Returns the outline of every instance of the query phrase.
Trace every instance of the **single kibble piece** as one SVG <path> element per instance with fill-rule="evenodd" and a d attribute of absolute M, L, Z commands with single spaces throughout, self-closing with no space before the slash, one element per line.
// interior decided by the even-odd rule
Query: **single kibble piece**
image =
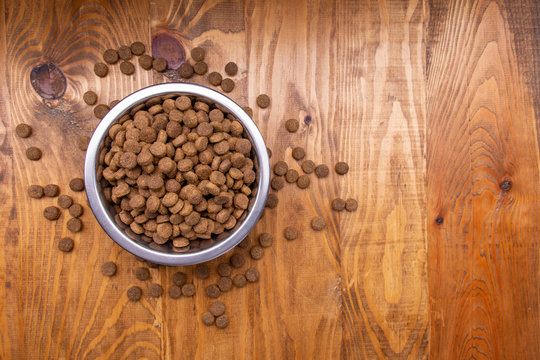
<path fill-rule="evenodd" d="M 209 285 L 206 289 L 206 293 L 209 298 L 217 298 L 220 296 L 221 292 L 219 288 L 216 284 L 211 284 L 213 285 Z"/>
<path fill-rule="evenodd" d="M 289 183 L 295 183 L 298 179 L 299 178 L 299 174 L 296 170 L 292 169 L 289 169 L 286 174 L 285 176 L 285 180 Z"/>
<path fill-rule="evenodd" d="M 192 297 L 195 293 L 195 288 L 193 284 L 186 284 L 182 286 L 182 295 L 188 297 Z"/>
<path fill-rule="evenodd" d="M 60 216 L 61 213 L 60 212 L 59 208 L 58 208 L 54 206 L 50 206 L 45 208 L 43 213 L 45 218 L 48 220 L 52 221 L 57 220 Z"/>
<path fill-rule="evenodd" d="M 292 156 L 296 161 L 300 160 L 304 158 L 306 153 L 305 152 L 304 148 L 300 147 L 295 147 L 292 151 Z"/>
<path fill-rule="evenodd" d="M 309 175 L 302 175 L 300 176 L 299 176 L 297 181 L 297 185 L 300 189 L 304 189 L 308 188 L 310 184 L 310 180 L 308 176 Z"/>
<path fill-rule="evenodd" d="M 255 260 L 259 260 L 263 257 L 264 253 L 264 252 L 263 248 L 257 245 L 253 247 L 252 247 L 250 251 L 251 258 Z"/>
<path fill-rule="evenodd" d="M 320 165 L 319 165 L 315 168 L 315 172 L 316 176 L 320 178 L 324 178 L 328 176 L 329 174 L 329 169 L 327 165 L 323 164 Z"/>
<path fill-rule="evenodd" d="M 203 75 L 207 73 L 208 69 L 208 65 L 204 62 L 202 61 L 194 64 L 193 67 L 194 72 L 199 75 Z"/>
<path fill-rule="evenodd" d="M 271 188 L 277 191 L 283 188 L 284 187 L 285 181 L 282 176 L 275 176 L 277 177 L 273 177 L 271 181 Z"/>
<path fill-rule="evenodd" d="M 119 55 L 117 51 L 113 49 L 107 49 L 103 54 L 103 59 L 106 63 L 111 64 L 115 64 L 119 59 Z"/>
<path fill-rule="evenodd" d="M 302 171 L 306 174 L 312 174 L 315 169 L 315 163 L 311 160 L 304 160 L 301 165 Z"/>
<path fill-rule="evenodd" d="M 218 317 L 224 314 L 226 310 L 225 304 L 223 302 L 219 301 L 215 301 L 210 305 L 209 310 L 212 315 L 216 317 Z"/>
<path fill-rule="evenodd" d="M 32 198 L 39 199 L 43 197 L 44 195 L 44 189 L 42 186 L 38 185 L 32 185 L 28 187 L 28 195 Z"/>
<path fill-rule="evenodd" d="M 84 209 L 82 205 L 78 204 L 75 203 L 70 206 L 68 211 L 71 216 L 77 218 L 83 215 Z"/>
<path fill-rule="evenodd" d="M 217 285 L 222 292 L 226 292 L 230 290 L 232 287 L 232 281 L 230 277 L 228 277 L 222 276 L 218 281 Z"/>
<path fill-rule="evenodd" d="M 290 227 L 286 227 L 284 231 L 284 235 L 285 239 L 290 240 L 288 241 L 297 239 L 298 235 L 298 232 L 296 228 L 292 226 L 288 226 Z"/>
<path fill-rule="evenodd" d="M 337 162 L 335 166 L 335 170 L 337 174 L 342 175 L 346 174 L 349 170 L 349 166 L 347 163 L 343 162 Z"/>
<path fill-rule="evenodd" d="M 63 237 L 65 238 L 60 239 L 58 243 L 58 249 L 63 252 L 71 252 L 74 246 L 74 240 L 68 237 Z"/>
<path fill-rule="evenodd" d="M 109 261 L 104 263 L 101 268 L 101 271 L 104 276 L 111 277 L 115 275 L 117 271 L 117 265 L 113 262 Z"/>
<path fill-rule="evenodd" d="M 182 63 L 178 69 L 178 72 L 181 77 L 185 79 L 188 79 L 192 77 L 194 73 L 194 71 L 193 67 L 189 62 L 185 61 L 186 62 Z"/>
<path fill-rule="evenodd" d="M 72 191 L 79 192 L 84 190 L 84 180 L 81 178 L 74 178 L 70 181 L 69 186 Z"/>
<path fill-rule="evenodd" d="M 45 186 L 44 191 L 44 195 L 47 197 L 55 197 L 59 195 L 60 191 L 60 189 L 58 185 L 54 184 L 49 184 Z"/>
<path fill-rule="evenodd" d="M 234 276 L 233 281 L 234 286 L 240 288 L 245 287 L 245 286 L 247 282 L 246 278 L 244 274 L 238 274 Z"/>
<path fill-rule="evenodd" d="M 248 236 L 242 240 L 238 245 L 238 247 L 244 249 L 242 248 L 246 248 L 250 245 L 251 241 L 251 238 Z M 227 274 L 226 276 L 228 276 Z"/>
<path fill-rule="evenodd" d="M 215 318 L 210 312 L 204 312 L 203 314 L 202 312 L 201 319 L 202 321 L 205 326 L 210 326 L 214 324 Z"/>
<path fill-rule="evenodd" d="M 295 133 L 299 128 L 299 123 L 297 119 L 291 119 L 288 119 L 285 123 L 286 130 L 291 133 Z"/>
<path fill-rule="evenodd" d="M 233 254 L 230 259 L 230 263 L 233 268 L 241 268 L 245 263 L 245 259 L 243 255 L 239 254 Z"/>
<path fill-rule="evenodd" d="M 96 118 L 101 119 L 103 119 L 110 109 L 109 106 L 108 106 L 104 104 L 100 104 L 96 106 L 95 106 L 93 111 Z"/>
<path fill-rule="evenodd" d="M 169 288 L 169 295 L 172 299 L 176 299 L 180 298 L 182 294 L 182 288 L 176 285 L 174 285 Z"/>
<path fill-rule="evenodd" d="M 26 155 L 28 159 L 32 161 L 36 161 L 40 160 L 42 156 L 42 152 L 39 148 L 35 147 L 31 147 L 26 150 Z"/>
<path fill-rule="evenodd" d="M 216 327 L 220 329 L 225 329 L 229 324 L 229 319 L 227 315 L 222 315 L 218 317 L 217 317 L 215 321 Z"/>
<path fill-rule="evenodd" d="M 187 275 L 183 272 L 178 272 L 173 275 L 173 283 L 178 286 L 180 287 L 184 285 L 187 281 Z"/>
<path fill-rule="evenodd" d="M 146 70 L 150 70 L 152 68 L 153 64 L 153 57 L 149 55 L 143 55 L 139 57 L 139 64 L 142 68 Z"/>
<path fill-rule="evenodd" d="M 220 276 L 225 277 L 230 276 L 232 271 L 232 270 L 231 266 L 227 263 L 220 263 L 217 268 L 217 271 Z"/>
<path fill-rule="evenodd" d="M 99 62 L 94 65 L 94 72 L 97 76 L 101 77 L 105 77 L 108 73 L 108 67 L 106 64 Z"/>
<path fill-rule="evenodd" d="M 95 105 L 98 99 L 97 95 L 95 92 L 91 91 L 88 91 L 83 94 L 83 100 L 86 104 L 91 105 Z"/>
<path fill-rule="evenodd" d="M 210 83 L 211 84 L 215 86 L 219 86 L 220 85 L 222 81 L 222 77 L 220 73 L 216 72 L 211 72 L 208 76 L 208 80 Z"/>
<path fill-rule="evenodd" d="M 280 176 L 284 176 L 286 173 L 288 169 L 288 166 L 286 162 L 282 161 L 278 161 L 274 166 L 273 170 L 275 175 Z"/>
<path fill-rule="evenodd" d="M 224 92 L 228 93 L 232 91 L 234 89 L 235 85 L 234 81 L 233 80 L 229 78 L 226 78 L 221 81 L 221 87 Z"/>
<path fill-rule="evenodd" d="M 199 47 L 196 47 L 191 50 L 191 57 L 194 61 L 199 62 L 204 60 L 205 56 L 205 51 L 203 48 Z"/>
<path fill-rule="evenodd" d="M 149 293 L 151 297 L 158 298 L 162 296 L 163 290 L 162 286 L 156 283 L 152 283 L 149 287 Z"/>
<path fill-rule="evenodd" d="M 258 96 L 256 100 L 257 105 L 261 108 L 267 108 L 270 104 L 270 100 L 269 96 L 265 94 L 262 94 Z"/>
<path fill-rule="evenodd" d="M 245 276 L 248 282 L 249 282 L 253 283 L 258 281 L 259 279 L 259 274 L 258 270 L 254 268 L 251 268 L 246 271 Z"/>
<path fill-rule="evenodd" d="M 132 286 L 132 287 L 128 289 L 127 294 L 128 299 L 131 301 L 135 302 L 140 300 L 142 296 L 142 290 L 140 287 L 136 286 Z"/>
<path fill-rule="evenodd" d="M 269 194 L 268 194 L 266 202 L 265 207 L 268 208 L 272 209 L 276 207 L 278 203 L 278 199 L 276 194 L 275 193 L 271 193 Z"/>
<path fill-rule="evenodd" d="M 153 69 L 157 71 L 158 72 L 162 72 L 166 70 L 168 66 L 167 61 L 163 58 L 158 58 L 153 60 L 152 65 Z"/>
<path fill-rule="evenodd" d="M 134 73 L 135 71 L 135 67 L 131 62 L 127 61 L 123 61 L 120 65 L 120 68 L 121 72 L 127 75 L 130 75 Z"/>
<path fill-rule="evenodd" d="M 348 212 L 352 212 L 356 211 L 358 207 L 358 203 L 357 200 L 350 198 L 346 200 L 345 204 L 345 208 Z"/>
<path fill-rule="evenodd" d="M 236 63 L 232 62 L 230 62 L 226 64 L 225 69 L 225 73 L 230 76 L 232 76 L 236 75 L 238 71 L 238 67 Z"/>
<path fill-rule="evenodd" d="M 57 202 L 59 207 L 64 209 L 68 209 L 69 207 L 73 205 L 73 200 L 70 196 L 66 195 L 60 195 L 58 198 Z"/>
<path fill-rule="evenodd" d="M 90 137 L 86 136 L 78 136 L 77 139 L 77 146 L 81 151 L 85 151 L 87 150 L 90 139 Z"/>
<path fill-rule="evenodd" d="M 132 54 L 131 49 L 129 46 L 123 45 L 118 50 L 119 57 L 123 60 L 129 60 L 132 58 Z"/>
<path fill-rule="evenodd" d="M 139 267 L 138 269 L 137 267 L 135 274 L 137 279 L 141 281 L 145 281 L 150 279 L 151 276 L 150 273 L 149 269 L 144 267 Z"/>
<path fill-rule="evenodd" d="M 209 277 L 210 273 L 210 268 L 205 264 L 197 264 L 195 268 L 195 276 L 199 279 L 205 279 Z"/>
<path fill-rule="evenodd" d="M 333 200 L 331 204 L 332 209 L 339 212 L 344 210 L 346 204 L 344 200 L 340 198 L 337 198 Z"/>
<path fill-rule="evenodd" d="M 258 239 L 260 246 L 265 248 L 271 246 L 273 242 L 273 238 L 271 234 L 267 233 L 262 233 L 259 237 Z"/>
<path fill-rule="evenodd" d="M 320 231 L 324 229 L 326 226 L 324 219 L 321 217 L 316 217 L 312 219 L 311 224 L 312 229 L 316 231 Z"/>
<path fill-rule="evenodd" d="M 130 49 L 133 54 L 137 56 L 139 56 L 145 53 L 146 49 L 144 44 L 142 42 L 138 41 L 131 43 Z"/>
<path fill-rule="evenodd" d="M 117 105 L 120 101 L 118 100 L 114 100 L 110 102 L 109 107 L 112 108 Z"/>
<path fill-rule="evenodd" d="M 69 230 L 74 233 L 80 232 L 82 229 L 82 222 L 80 219 L 76 218 L 70 218 L 72 219 L 68 220 L 67 225 L 66 225 L 68 229 Z"/>
<path fill-rule="evenodd" d="M 16 126 L 15 131 L 17 135 L 18 136 L 22 138 L 28 138 L 32 133 L 32 128 L 30 125 L 22 123 Z"/>

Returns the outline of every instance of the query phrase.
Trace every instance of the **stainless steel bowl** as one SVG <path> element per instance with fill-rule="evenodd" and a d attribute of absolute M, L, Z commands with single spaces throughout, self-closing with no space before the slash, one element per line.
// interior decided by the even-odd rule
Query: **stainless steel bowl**
<path fill-rule="evenodd" d="M 126 97 L 110 110 L 97 127 L 92 137 L 87 150 L 84 169 L 84 175 L 86 191 L 90 206 L 97 220 L 108 235 L 117 243 L 129 252 L 146 260 L 156 263 L 175 266 L 201 263 L 217 257 L 230 250 L 246 237 L 261 215 L 267 198 L 270 179 L 270 170 L 267 149 L 263 138 L 256 125 L 244 110 L 231 99 L 220 93 L 200 85 L 181 83 L 165 83 L 144 88 Z M 254 195 L 246 212 L 234 228 L 219 235 L 207 248 L 192 249 L 184 253 L 174 252 L 172 248 L 145 242 L 135 237 L 129 237 L 123 229 L 117 225 L 114 219 L 114 210 L 111 205 L 104 197 L 97 174 L 98 164 L 98 157 L 109 129 L 114 123 L 136 106 L 151 98 L 170 94 L 187 95 L 215 104 L 238 119 L 244 127 L 246 136 L 250 139 L 253 145 L 254 163 L 257 179 L 253 187 Z"/>

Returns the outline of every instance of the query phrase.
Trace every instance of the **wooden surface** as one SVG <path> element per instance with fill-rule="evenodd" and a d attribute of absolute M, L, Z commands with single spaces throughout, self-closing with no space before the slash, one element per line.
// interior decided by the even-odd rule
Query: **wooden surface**
<path fill-rule="evenodd" d="M 0 1 L 0 185 L 0 235 L 0 358 L 235 359 L 338 359 L 427 359 L 540 359 L 539 283 L 540 191 L 538 42 L 539 6 L 532 1 L 513 2 L 479 1 L 341 1 L 329 2 L 295 1 L 194 1 L 173 3 L 161 0 L 84 2 Z M 231 98 L 254 109 L 254 118 L 273 153 L 272 162 L 283 159 L 298 169 L 290 154 L 293 146 L 305 146 L 309 159 L 332 166 L 338 160 L 348 161 L 352 170 L 344 177 L 314 178 L 307 192 L 290 186 L 279 192 L 279 208 L 267 212 L 252 233 L 273 232 L 274 244 L 260 261 L 247 261 L 261 272 L 260 282 L 222 295 L 231 323 L 225 331 L 203 326 L 199 316 L 212 303 L 204 294 L 204 287 L 216 281 L 215 272 L 209 280 L 194 280 L 198 293 L 191 299 L 149 298 L 146 284 L 135 279 L 134 271 L 141 264 L 111 241 L 100 228 L 87 206 L 83 215 L 84 231 L 75 236 L 75 251 L 65 255 L 56 249 L 58 239 L 67 234 L 65 213 L 55 224 L 44 220 L 42 210 L 56 199 L 31 200 L 26 193 L 27 185 L 55 183 L 85 205 L 84 194 L 72 194 L 67 185 L 72 177 L 81 176 L 84 153 L 76 148 L 75 136 L 90 135 L 97 122 L 81 96 L 88 88 L 96 91 L 104 103 L 124 97 L 138 88 L 171 79 L 139 69 L 129 78 L 114 67 L 105 79 L 96 78 L 91 68 L 105 49 L 140 40 L 148 46 L 161 33 L 179 41 L 187 51 L 197 45 L 207 48 L 210 69 L 223 72 L 224 63 L 235 60 L 240 69 Z M 48 61 L 56 65 L 68 80 L 65 94 L 57 100 L 43 100 L 30 84 L 31 69 Z M 337 196 L 358 198 L 358 212 L 338 214 L 330 210 L 330 200 Z M 152 280 L 168 288 L 176 268 L 151 269 Z M 14 127 L 22 121 L 33 125 L 35 133 L 26 140 L 14 136 Z M 119 264 L 117 277 L 103 278 L 99 266 L 109 259 Z M 129 303 L 125 291 L 132 285 L 142 286 L 145 295 L 140 303 Z M 302 230 L 299 240 L 286 243 L 280 231 L 290 224 Z M 23 154 L 30 145 L 42 148 L 45 156 L 38 162 L 29 162 Z M 327 229 L 321 233 L 310 231 L 309 220 L 318 214 L 327 220 Z M 299 133 L 287 134 L 282 123 L 292 116 L 302 121 Z M 256 109 L 255 98 L 261 93 L 269 94 L 273 102 L 268 110 Z M 509 190 L 500 189 L 505 180 L 511 181 Z M 193 82 L 208 85 L 205 79 L 195 77 Z M 213 269 L 227 257 L 210 262 Z M 309 125 L 303 121 L 307 114 L 313 119 Z M 183 269 L 193 277 L 193 266 Z"/>

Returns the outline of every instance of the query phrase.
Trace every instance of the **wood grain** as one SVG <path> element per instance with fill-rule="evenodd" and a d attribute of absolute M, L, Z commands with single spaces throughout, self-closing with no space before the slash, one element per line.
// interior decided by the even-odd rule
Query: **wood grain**
<path fill-rule="evenodd" d="M 540 357 L 539 278 L 539 196 L 540 182 L 537 131 L 533 106 L 524 78 L 519 70 L 512 34 L 508 32 L 508 16 L 502 4 L 492 1 L 448 3 L 433 1 L 429 24 L 431 54 L 427 74 L 428 135 L 427 139 L 429 268 L 431 333 L 430 355 L 435 358 L 479 358 L 483 359 L 502 358 L 531 359 Z M 434 222 L 439 215 L 444 221 L 440 226 Z M 506 181 L 512 183 L 510 188 L 501 185 Z"/>

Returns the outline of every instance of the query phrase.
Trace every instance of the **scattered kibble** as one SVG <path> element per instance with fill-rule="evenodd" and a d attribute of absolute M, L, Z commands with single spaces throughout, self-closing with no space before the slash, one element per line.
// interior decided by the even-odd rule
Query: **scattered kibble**
<path fill-rule="evenodd" d="M 246 286 L 247 280 L 244 274 L 238 274 L 233 277 L 233 283 L 235 287 L 241 288 Z"/>
<path fill-rule="evenodd" d="M 97 76 L 101 77 L 105 77 L 108 73 L 108 67 L 106 64 L 99 62 L 94 65 L 94 72 Z"/>
<path fill-rule="evenodd" d="M 238 71 L 238 67 L 236 63 L 232 62 L 230 62 L 226 64 L 225 69 L 225 73 L 230 76 L 234 76 L 236 75 Z"/>
<path fill-rule="evenodd" d="M 145 53 L 146 49 L 144 44 L 142 42 L 138 41 L 131 43 L 130 49 L 133 54 L 137 56 L 139 56 Z"/>
<path fill-rule="evenodd" d="M 316 176 L 320 178 L 324 178 L 328 176 L 329 174 L 329 169 L 327 165 L 323 164 L 316 166 L 315 171 Z"/>
<path fill-rule="evenodd" d="M 285 180 L 289 183 L 295 183 L 298 179 L 299 178 L 299 174 L 296 170 L 292 169 L 289 169 L 286 174 L 285 176 Z"/>
<path fill-rule="evenodd" d="M 138 280 L 143 281 L 149 280 L 151 276 L 149 271 L 148 268 L 142 267 L 140 267 L 136 269 L 135 275 Z"/>
<path fill-rule="evenodd" d="M 302 171 L 306 174 L 312 174 L 315 169 L 315 163 L 311 160 L 304 160 L 301 165 Z"/>
<path fill-rule="evenodd" d="M 212 303 L 209 308 L 209 311 L 213 316 L 218 317 L 224 314 L 226 310 L 225 304 L 223 302 L 219 301 L 216 301 Z"/>
<path fill-rule="evenodd" d="M 101 271 L 104 276 L 111 277 L 115 275 L 117 271 L 117 266 L 114 262 L 108 261 L 103 264 L 101 268 Z"/>
<path fill-rule="evenodd" d="M 305 152 L 304 148 L 300 147 L 295 147 L 292 151 L 292 156 L 296 161 L 300 160 L 304 158 L 306 153 Z"/>
<path fill-rule="evenodd" d="M 350 198 L 345 201 L 345 208 L 348 212 L 352 212 L 356 211 L 358 207 L 358 203 L 357 200 Z"/>
<path fill-rule="evenodd" d="M 110 109 L 109 106 L 108 106 L 104 104 L 100 104 L 96 106 L 95 106 L 93 111 L 96 118 L 101 119 L 103 119 Z"/>
<path fill-rule="evenodd" d="M 32 132 L 32 128 L 30 125 L 23 123 L 18 125 L 17 125 L 15 129 L 16 134 L 21 138 L 27 138 L 31 136 Z"/>
<path fill-rule="evenodd" d="M 288 241 L 297 239 L 298 235 L 298 232 L 296 228 L 292 226 L 291 226 L 284 228 L 284 235 L 285 239 L 290 240 Z"/>
<path fill-rule="evenodd" d="M 74 204 L 70 205 L 68 211 L 71 216 L 77 218 L 83 215 L 84 209 L 81 204 L 73 203 Z"/>
<path fill-rule="evenodd" d="M 286 173 L 288 169 L 288 166 L 286 162 L 282 161 L 278 161 L 274 166 L 273 170 L 275 175 L 280 176 L 284 176 Z"/>
<path fill-rule="evenodd" d="M 147 70 L 148 70 L 152 69 L 153 65 L 153 57 L 149 55 L 143 55 L 141 56 L 140 56 L 138 61 L 140 66 L 144 69 Z"/>
<path fill-rule="evenodd" d="M 28 195 L 32 198 L 39 199 L 43 197 L 44 195 L 44 189 L 42 186 L 38 185 L 32 185 L 28 187 Z"/>
<path fill-rule="evenodd" d="M 316 231 L 320 231 L 324 229 L 326 226 L 326 224 L 323 218 L 321 217 L 316 217 L 312 219 L 311 224 L 312 229 Z"/>
<path fill-rule="evenodd" d="M 299 122 L 297 119 L 291 118 L 292 119 L 288 119 L 285 123 L 286 130 L 291 133 L 295 133 L 299 128 Z"/>
<path fill-rule="evenodd" d="M 221 292 L 219 288 L 216 284 L 210 284 L 206 289 L 206 293 L 209 298 L 217 298 L 220 296 Z"/>
<path fill-rule="evenodd" d="M 210 72 L 208 76 L 208 80 L 212 85 L 217 86 L 221 85 L 222 79 L 222 77 L 220 73 L 216 72 Z"/>
<path fill-rule="evenodd" d="M 333 200 L 331 204 L 332 209 L 339 212 L 344 210 L 346 205 L 346 203 L 343 199 L 339 198 L 337 198 Z"/>
<path fill-rule="evenodd" d="M 132 57 L 131 47 L 124 45 L 118 49 L 118 54 L 121 60 L 130 60 Z"/>
<path fill-rule="evenodd" d="M 67 223 L 66 225 L 68 230 L 69 230 L 74 233 L 80 232 L 82 229 L 82 227 L 83 225 L 81 220 L 77 218 L 71 218 Z"/>
<path fill-rule="evenodd" d="M 240 268 L 245 264 L 245 260 L 244 255 L 236 253 L 238 254 L 233 254 L 230 259 L 230 263 L 233 268 Z"/>
<path fill-rule="evenodd" d="M 60 212 L 59 208 L 55 206 L 49 206 L 45 208 L 43 214 L 46 219 L 52 221 L 57 220 L 60 216 L 61 213 Z"/>
<path fill-rule="evenodd" d="M 203 312 L 201 316 L 201 319 L 204 325 L 209 326 L 213 325 L 215 321 L 215 317 L 209 312 Z"/>
<path fill-rule="evenodd" d="M 117 51 L 113 49 L 107 49 L 103 54 L 103 59 L 106 63 L 110 64 L 114 64 L 118 62 L 119 58 L 119 55 Z"/>
<path fill-rule="evenodd" d="M 346 174 L 349 170 L 349 166 L 347 163 L 343 162 L 337 162 L 335 166 L 335 170 L 337 174 L 342 175 Z"/>
<path fill-rule="evenodd" d="M 142 290 L 140 287 L 136 286 L 133 286 L 128 289 L 127 294 L 128 299 L 133 302 L 136 302 L 140 300 L 142 296 Z"/>
<path fill-rule="evenodd" d="M 181 297 L 182 293 L 182 288 L 176 285 L 172 285 L 169 289 L 169 296 L 173 299 L 177 299 Z"/>
<path fill-rule="evenodd" d="M 162 286 L 156 283 L 152 283 L 149 287 L 149 293 L 151 297 L 158 298 L 162 296 L 163 290 Z"/>
<path fill-rule="evenodd" d="M 268 194 L 266 202 L 265 207 L 268 208 L 272 209 L 276 207 L 278 203 L 278 199 L 276 194 L 275 193 L 271 193 L 269 194 Z"/>
<path fill-rule="evenodd" d="M 59 207 L 64 209 L 68 209 L 73 203 L 73 199 L 68 195 L 60 195 L 58 198 L 57 202 Z"/>
<path fill-rule="evenodd" d="M 226 276 L 222 276 L 218 281 L 217 285 L 219 288 L 221 292 L 225 292 L 229 291 L 232 287 L 232 280 L 230 277 Z"/>
<path fill-rule="evenodd" d="M 207 73 L 208 69 L 208 65 L 204 62 L 202 61 L 194 64 L 193 67 L 194 72 L 199 75 L 203 75 Z"/>
<path fill-rule="evenodd" d="M 184 285 L 187 281 L 187 275 L 183 272 L 176 272 L 173 276 L 173 283 L 176 285 L 180 287 Z"/>
<path fill-rule="evenodd" d="M 81 178 L 74 178 L 70 181 L 69 186 L 72 191 L 79 192 L 84 190 L 84 180 Z"/>
<path fill-rule="evenodd" d="M 40 160 L 42 156 L 42 152 L 39 148 L 35 147 L 29 147 L 26 151 L 26 155 L 28 159 L 32 161 L 36 161 Z"/>
<path fill-rule="evenodd" d="M 217 271 L 220 276 L 223 277 L 227 277 L 231 275 L 232 270 L 231 266 L 227 263 L 220 263 L 217 267 Z"/>
<path fill-rule="evenodd" d="M 128 75 L 132 75 L 135 71 L 135 67 L 132 62 L 127 61 L 123 61 L 120 65 L 120 71 L 125 74 Z"/>
<path fill-rule="evenodd" d="M 187 61 L 183 63 L 182 63 L 178 69 L 178 72 L 181 77 L 185 79 L 188 79 L 192 77 L 194 73 L 194 69 L 192 65 L 188 62 Z"/>
<path fill-rule="evenodd" d="M 74 247 L 74 240 L 68 237 L 63 237 L 65 238 L 61 238 L 58 243 L 58 249 L 63 252 L 70 252 L 72 251 Z"/>
<path fill-rule="evenodd" d="M 273 238 L 271 234 L 267 233 L 263 233 L 259 235 L 258 239 L 260 246 L 264 248 L 269 247 L 271 246 L 273 242 Z"/>
<path fill-rule="evenodd" d="M 216 327 L 218 327 L 220 329 L 225 329 L 229 324 L 229 317 L 228 319 L 227 315 L 222 315 L 218 317 L 217 317 L 215 321 Z"/>
<path fill-rule="evenodd" d="M 251 268 L 247 270 L 245 274 L 246 280 L 251 283 L 257 282 L 259 279 L 259 271 L 255 268 Z"/>
<path fill-rule="evenodd" d="M 163 58 L 155 58 L 157 59 L 153 59 L 152 64 L 153 69 L 157 71 L 158 72 L 162 72 L 166 70 L 168 66 L 167 61 Z"/>
<path fill-rule="evenodd" d="M 257 246 L 253 246 L 250 251 L 251 258 L 255 260 L 259 260 L 263 258 L 264 252 L 263 248 L 261 246 L 255 245 Z"/>
<path fill-rule="evenodd" d="M 283 177 L 281 176 L 276 176 L 272 178 L 271 183 L 271 187 L 272 189 L 277 191 L 283 188 L 285 184 L 285 181 Z"/>
<path fill-rule="evenodd" d="M 231 92 L 234 89 L 235 85 L 234 81 L 233 80 L 229 78 L 226 78 L 222 80 L 220 85 L 221 85 L 222 90 L 227 93 Z"/>
<path fill-rule="evenodd" d="M 197 264 L 195 268 L 195 276 L 199 279 L 205 279 L 209 277 L 210 273 L 210 268 L 205 264 Z"/>
<path fill-rule="evenodd" d="M 199 47 L 196 47 L 191 50 L 191 57 L 194 61 L 199 62 L 204 60 L 205 56 L 205 51 L 203 48 Z"/>
<path fill-rule="evenodd" d="M 300 189 L 304 189 L 308 188 L 310 184 L 310 180 L 308 176 L 308 175 L 303 174 L 305 175 L 300 175 L 297 180 L 297 185 Z"/>
<path fill-rule="evenodd" d="M 182 295 L 188 297 L 192 297 L 195 293 L 195 288 L 193 284 L 186 284 L 182 286 Z"/>
<path fill-rule="evenodd" d="M 47 197 L 56 197 L 59 195 L 60 191 L 60 189 L 58 185 L 54 184 L 49 184 L 45 186 L 44 191 L 44 195 Z"/>

